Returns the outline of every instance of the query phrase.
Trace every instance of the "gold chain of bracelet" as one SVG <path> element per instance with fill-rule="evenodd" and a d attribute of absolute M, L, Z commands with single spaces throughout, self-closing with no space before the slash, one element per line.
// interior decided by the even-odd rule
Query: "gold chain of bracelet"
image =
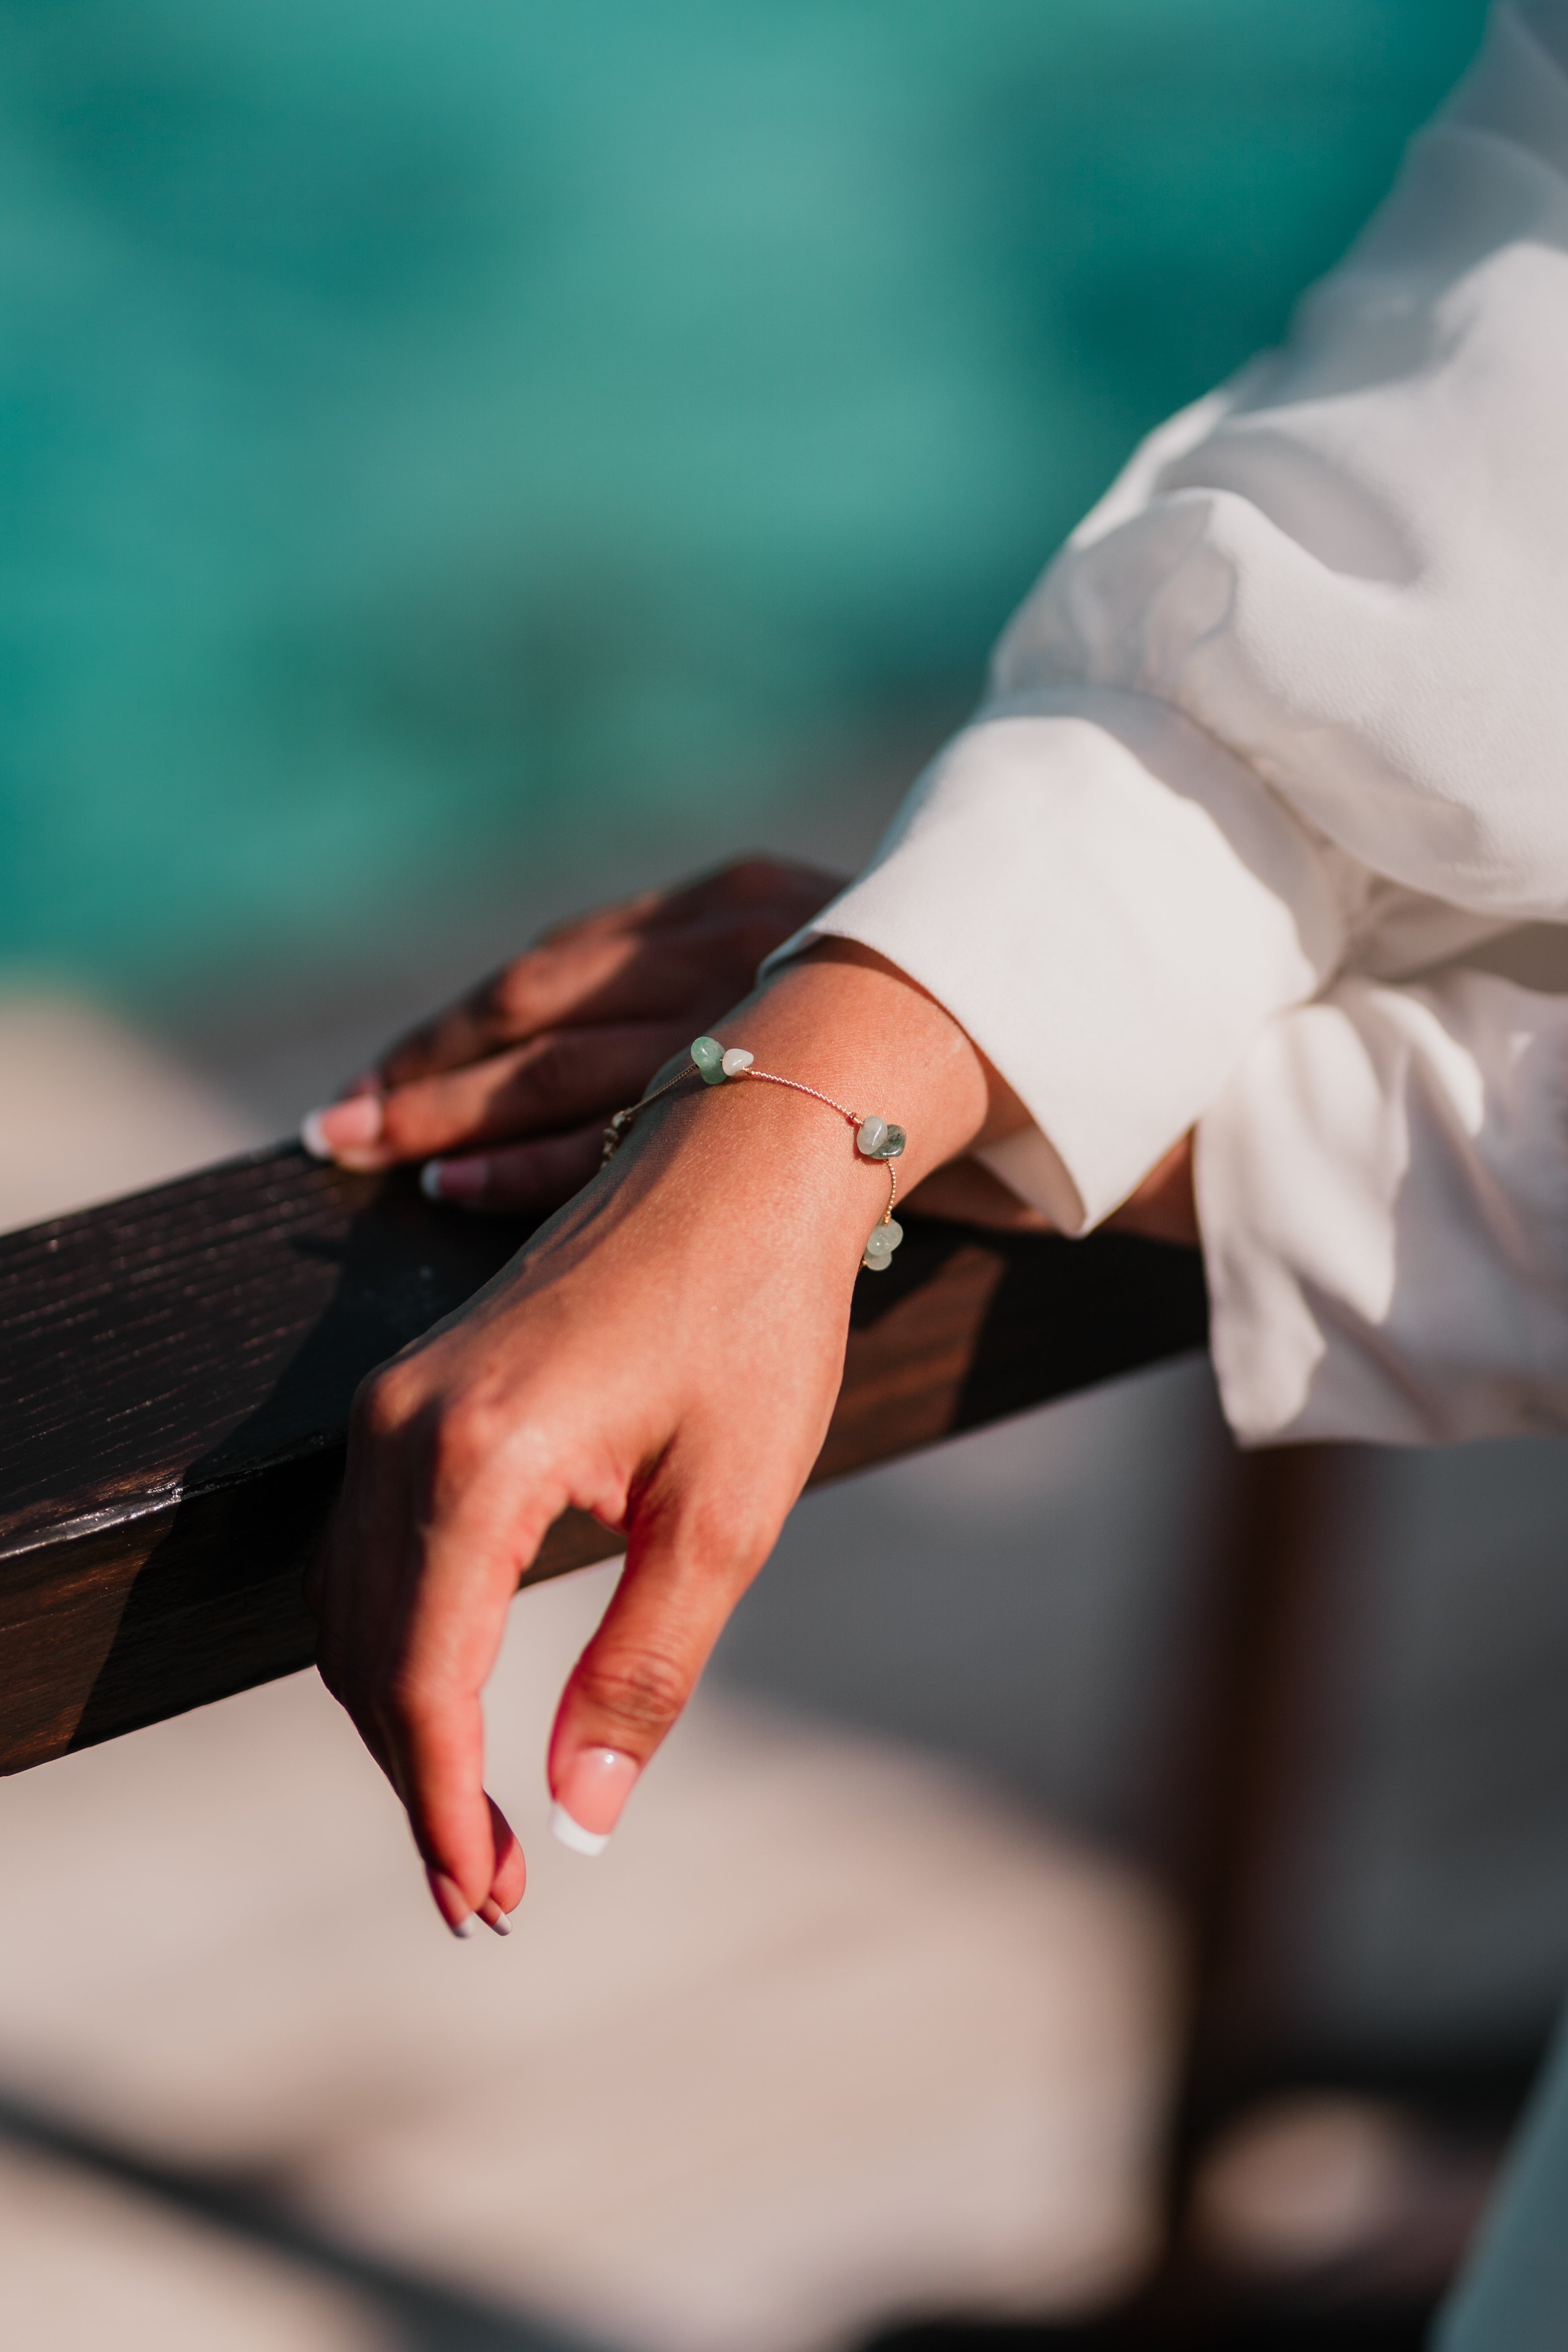
<path fill-rule="evenodd" d="M 701 1037 L 690 1047 L 691 1066 L 679 1071 L 634 1104 L 616 1112 L 604 1131 L 601 1165 L 606 1164 L 618 1150 L 634 1120 L 644 1111 L 695 1075 L 708 1086 L 750 1078 L 773 1084 L 816 1099 L 847 1121 L 858 1136 L 869 1122 L 869 1116 L 859 1114 L 819 1089 L 784 1076 L 756 1068 L 748 1055 L 743 1065 L 731 1069 L 726 1066 L 732 1059 L 739 1063 L 741 1049 L 730 1049 L 728 1055 L 712 1038 Z M 893 1217 L 899 1193 L 895 1160 L 904 1148 L 902 1139 L 889 1155 L 878 1150 L 860 1152 L 867 1160 L 879 1160 L 889 1176 L 889 1201 L 861 1262 L 876 1270 L 884 1270 L 902 1234 Z M 885 1246 L 879 1246 L 878 1234 L 892 1228 Z M 882 1122 L 886 1132 L 900 1133 L 887 1122 Z"/>

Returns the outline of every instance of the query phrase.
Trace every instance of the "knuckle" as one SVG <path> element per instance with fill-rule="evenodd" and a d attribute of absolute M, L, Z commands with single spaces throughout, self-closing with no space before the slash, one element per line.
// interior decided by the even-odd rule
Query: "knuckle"
<path fill-rule="evenodd" d="M 434 1418 L 429 1437 L 430 1460 L 435 1483 L 438 1490 L 460 1488 L 470 1483 L 495 1452 L 499 1433 L 493 1415 L 471 1398 L 459 1398 L 446 1403 Z"/>
<path fill-rule="evenodd" d="M 415 1410 L 406 1371 L 396 1363 L 377 1369 L 363 1378 L 355 1392 L 351 1413 L 351 1430 L 363 1443 L 380 1444 L 397 1437 L 407 1427 Z"/>
<path fill-rule="evenodd" d="M 737 1596 L 760 1570 L 776 1544 L 784 1513 L 762 1496 L 740 1498 L 728 1495 L 711 1501 L 698 1503 L 684 1514 L 680 1536 L 681 1550 L 700 1576 L 703 1587 L 719 1595 Z"/>
<path fill-rule="evenodd" d="M 483 1384 L 451 1396 L 432 1410 L 425 1437 L 430 1496 L 438 1507 L 446 1507 L 481 1487 L 498 1507 L 504 1498 L 524 1496 L 550 1478 L 559 1448 L 548 1422 L 529 1409 L 528 1402 L 510 1388 L 493 1390 Z"/>
<path fill-rule="evenodd" d="M 401 1156 L 420 1150 L 432 1125 L 427 1111 L 428 1089 L 416 1079 L 394 1088 L 383 1097 L 383 1124 L 378 1144 Z"/>
<path fill-rule="evenodd" d="M 690 1678 L 680 1661 L 671 1654 L 644 1648 L 636 1654 L 585 1658 L 579 1677 L 580 1693 L 599 1714 L 638 1732 L 663 1732 L 678 1718 L 687 1700 Z"/>
<path fill-rule="evenodd" d="M 582 1045 L 557 1032 L 542 1037 L 519 1076 L 531 1108 L 548 1117 L 574 1112 L 580 1105 L 583 1075 Z"/>
<path fill-rule="evenodd" d="M 565 942 L 535 947 L 495 973 L 476 995 L 476 1014 L 487 1033 L 499 1042 L 510 1042 L 527 1027 L 542 985 L 573 951 Z"/>
<path fill-rule="evenodd" d="M 510 1041 L 515 1034 L 515 1019 L 508 986 L 511 966 L 488 975 L 452 1005 L 449 1011 L 429 1027 L 429 1053 L 410 1076 L 462 1063 Z"/>

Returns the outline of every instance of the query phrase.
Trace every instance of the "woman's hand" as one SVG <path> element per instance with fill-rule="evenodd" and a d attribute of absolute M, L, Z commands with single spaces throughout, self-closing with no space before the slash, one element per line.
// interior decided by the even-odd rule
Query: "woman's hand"
<path fill-rule="evenodd" d="M 694 1080 L 641 1118 L 620 1152 L 473 1303 L 367 1380 L 355 1404 L 345 1484 L 313 1578 L 321 1669 L 405 1801 L 438 1908 L 456 1932 L 509 1912 L 522 1893 L 521 1853 L 483 1788 L 481 1696 L 512 1597 L 551 1521 L 572 1505 L 627 1535 L 627 1562 L 609 1611 L 566 1686 L 552 1736 L 548 1773 L 567 1840 L 591 1847 L 609 1832 L 636 1778 L 679 1713 L 735 1601 L 765 1559 L 820 1450 L 841 1376 L 850 1296 L 866 1238 L 888 1204 L 888 1166 L 859 1159 L 847 1124 L 821 1104 L 751 1079 L 708 1090 Z M 1025 1116 L 961 1029 L 926 994 L 867 950 L 829 941 L 780 975 L 717 1029 L 771 1068 L 909 1128 L 900 1179 L 919 1176 Z"/>
<path fill-rule="evenodd" d="M 759 963 L 837 894 L 843 878 L 815 867 L 756 856 L 669 891 L 651 892 L 558 928 L 453 1006 L 402 1040 L 337 1104 L 310 1115 L 301 1132 L 309 1149 L 353 1168 L 373 1170 L 412 1160 L 427 1162 L 426 1189 L 465 1207 L 538 1215 L 561 1204 L 594 1174 L 606 1118 L 641 1095 L 654 1071 L 750 990 Z"/>
<path fill-rule="evenodd" d="M 655 1071 L 748 988 L 758 964 L 816 914 L 842 887 L 842 877 L 791 861 L 752 856 L 669 890 L 649 892 L 561 926 L 457 1003 L 395 1045 L 339 1103 L 309 1114 L 302 1138 L 315 1155 L 365 1171 L 420 1160 L 431 1194 L 467 1209 L 541 1216 L 570 1198 L 598 1168 L 604 1126 L 612 1113 L 640 1097 Z M 931 1176 L 914 1204 L 929 1213 L 1001 1229 L 1048 1231 L 1050 1223 L 970 1159 L 956 1158 Z M 1197 1242 L 1188 1136 L 1110 1221 L 1113 1227 L 1171 1241 Z"/>

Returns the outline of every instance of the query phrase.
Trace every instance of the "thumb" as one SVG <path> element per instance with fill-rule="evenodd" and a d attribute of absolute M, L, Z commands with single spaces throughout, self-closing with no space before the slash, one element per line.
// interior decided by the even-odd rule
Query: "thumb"
<path fill-rule="evenodd" d="M 645 1766 L 684 1709 L 731 1612 L 773 1548 L 777 1522 L 760 1537 L 701 1528 L 676 1512 L 635 1528 L 626 1569 L 599 1627 L 564 1687 L 552 1736 L 547 1773 L 553 1799 L 550 1827 L 560 1841 L 584 1854 L 602 1853 Z"/>

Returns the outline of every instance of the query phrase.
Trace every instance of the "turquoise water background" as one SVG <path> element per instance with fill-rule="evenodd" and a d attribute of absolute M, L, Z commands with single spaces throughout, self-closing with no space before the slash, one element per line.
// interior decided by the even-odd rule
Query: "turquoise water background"
<path fill-rule="evenodd" d="M 1142 429 L 1279 334 L 1293 297 L 1344 245 L 1479 35 L 1479 0 L 2 0 L 0 27 L 0 966 L 70 974 L 148 1002 L 461 894 L 552 845 L 589 845 L 619 824 L 708 817 L 716 846 L 766 836 L 769 807 L 837 748 L 962 703 L 1010 605 Z"/>

